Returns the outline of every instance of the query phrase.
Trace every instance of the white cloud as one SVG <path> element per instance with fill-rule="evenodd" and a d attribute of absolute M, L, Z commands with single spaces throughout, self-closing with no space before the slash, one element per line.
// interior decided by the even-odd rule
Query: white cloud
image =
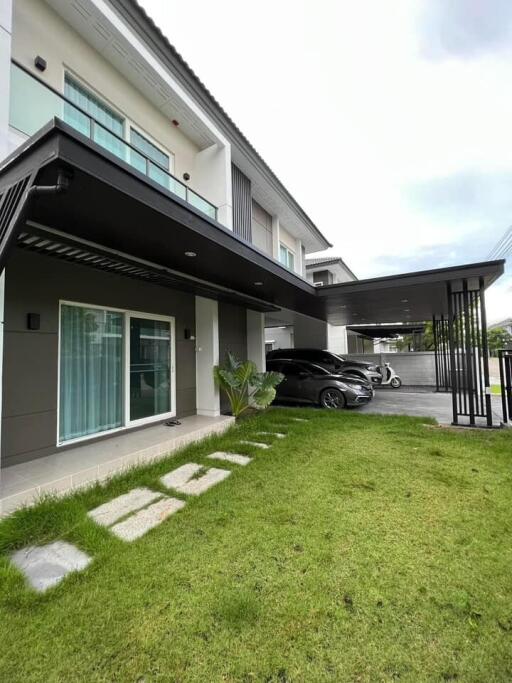
<path fill-rule="evenodd" d="M 508 0 L 452 0 L 396 0 L 391 4 L 377 0 L 278 0 L 263 0 L 250 7 L 234 0 L 141 1 L 145 8 L 335 247 L 360 278 L 389 273 L 391 253 L 403 264 L 432 253 L 432 268 L 463 258 L 468 240 L 481 239 L 482 251 L 474 260 L 482 260 L 512 220 L 503 196 L 485 195 L 485 210 L 476 203 L 472 212 L 439 218 L 433 208 L 411 202 L 411 187 L 459 175 L 487 176 L 512 172 L 512 112 L 511 63 L 508 39 L 512 14 Z M 505 287 L 490 293 L 491 306 L 499 318 L 512 315 L 511 291 Z M 492 22 L 484 13 L 497 12 Z"/>

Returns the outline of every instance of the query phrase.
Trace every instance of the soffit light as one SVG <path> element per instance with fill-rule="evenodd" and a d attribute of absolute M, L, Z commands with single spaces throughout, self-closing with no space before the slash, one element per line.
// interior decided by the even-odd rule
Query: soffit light
<path fill-rule="evenodd" d="M 263 286 L 263 282 L 261 281 L 255 281 L 254 284 L 256 286 Z"/>
<path fill-rule="evenodd" d="M 402 303 L 408 303 L 408 299 L 404 298 L 406 299 L 402 299 L 401 302 Z"/>
<path fill-rule="evenodd" d="M 190 258 L 193 258 L 197 256 L 196 252 L 192 251 L 186 251 L 185 250 L 184 255 Z"/>

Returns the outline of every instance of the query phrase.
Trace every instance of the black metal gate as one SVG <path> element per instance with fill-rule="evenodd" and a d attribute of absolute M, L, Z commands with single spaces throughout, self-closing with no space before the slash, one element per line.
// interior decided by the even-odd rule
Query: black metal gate
<path fill-rule="evenodd" d="M 512 421 L 512 350 L 499 350 L 498 354 L 500 374 L 501 394 L 502 401 L 503 421 L 506 425 L 510 421 Z"/>
<path fill-rule="evenodd" d="M 452 391 L 453 417 L 453 424 L 467 424 L 471 426 L 477 426 L 477 418 L 485 418 L 487 426 L 492 426 L 492 416 L 489 377 L 486 313 L 485 308 L 484 281 L 482 277 L 476 282 L 469 282 L 464 278 L 457 287 L 452 283 L 448 283 L 448 322 L 447 329 L 449 345 L 449 361 L 450 383 Z M 459 422 L 461 417 L 468 418 L 468 421 Z"/>
<path fill-rule="evenodd" d="M 434 356 L 435 363 L 436 385 L 436 391 L 449 391 L 451 388 L 450 349 L 449 344 L 449 336 L 448 321 L 444 315 L 433 318 Z"/>

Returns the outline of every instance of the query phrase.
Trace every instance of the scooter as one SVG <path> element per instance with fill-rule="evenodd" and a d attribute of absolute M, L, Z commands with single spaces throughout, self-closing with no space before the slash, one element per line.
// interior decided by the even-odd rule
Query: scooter
<path fill-rule="evenodd" d="M 380 386 L 389 385 L 393 388 L 397 389 L 401 387 L 402 383 L 401 379 L 395 372 L 391 366 L 389 362 L 386 362 L 383 369 L 380 365 L 377 369 L 382 375 L 382 381 Z"/>

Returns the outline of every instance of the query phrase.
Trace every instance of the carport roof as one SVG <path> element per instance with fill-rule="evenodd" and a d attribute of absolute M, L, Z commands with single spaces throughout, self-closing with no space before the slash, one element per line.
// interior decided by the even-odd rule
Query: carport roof
<path fill-rule="evenodd" d="M 339 325 L 424 321 L 432 319 L 434 315 L 448 315 L 447 283 L 450 283 L 454 291 L 462 287 L 462 281 L 466 279 L 470 288 L 478 287 L 479 279 L 483 278 L 484 288 L 488 287 L 503 274 L 505 261 L 499 260 L 414 272 L 324 286 L 317 289 L 318 299 L 324 303 L 327 322 Z"/>
<path fill-rule="evenodd" d="M 448 312 L 447 282 L 456 290 L 466 278 L 476 288 L 481 277 L 486 288 L 503 273 L 505 261 L 501 260 L 316 287 L 225 227 L 200 212 L 129 165 L 78 133 L 57 118 L 28 140 L 0 165 L 0 267 L 4 266 L 15 245 L 66 258 L 80 259 L 89 265 L 114 270 L 170 287 L 182 288 L 201 296 L 233 301 L 283 320 L 301 314 L 340 325 L 423 321 Z M 31 194 L 33 185 L 52 186 L 61 169 L 71 177 L 67 190 L 57 195 L 47 193 Z M 197 257 L 187 258 L 192 251 Z"/>

